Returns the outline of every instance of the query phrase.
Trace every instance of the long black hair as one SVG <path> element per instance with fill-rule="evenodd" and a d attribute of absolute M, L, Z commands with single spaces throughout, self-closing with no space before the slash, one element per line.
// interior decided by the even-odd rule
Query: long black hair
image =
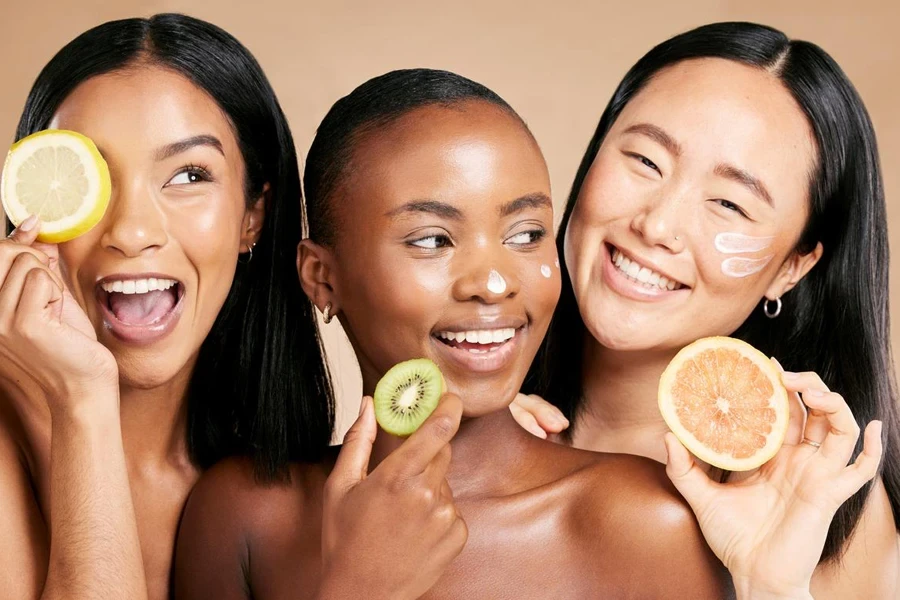
<path fill-rule="evenodd" d="M 818 263 L 785 298 L 783 311 L 777 320 L 766 319 L 760 310 L 755 310 L 732 336 L 743 339 L 770 356 L 776 356 L 788 370 L 817 372 L 828 386 L 845 397 L 861 427 L 874 419 L 883 420 L 886 443 L 881 471 L 896 523 L 900 524 L 900 424 L 889 335 L 888 238 L 885 200 L 874 131 L 863 102 L 842 70 L 826 52 L 810 42 L 791 40 L 778 30 L 752 23 L 719 23 L 700 27 L 669 39 L 649 51 L 626 74 L 603 113 L 578 170 L 556 239 L 561 256 L 567 227 L 586 176 L 605 137 L 627 103 L 660 71 L 687 59 L 721 58 L 764 69 L 778 77 L 806 114 L 817 143 L 817 165 L 810 182 L 810 216 L 795 251 L 807 254 L 821 241 L 825 252 Z M 527 379 L 526 390 L 542 396 L 560 408 L 574 424 L 583 408 L 582 359 L 586 329 L 578 310 L 567 268 L 561 264 L 563 284 L 560 302 L 546 339 Z M 858 521 L 871 487 L 866 486 L 839 509 L 830 530 L 821 560 L 837 558 Z M 861 439 L 853 456 L 861 451 Z"/>
<path fill-rule="evenodd" d="M 458 107 L 466 102 L 479 101 L 488 103 L 503 110 L 520 123 L 530 136 L 530 131 L 525 123 L 506 101 L 487 87 L 457 74 L 442 70 L 419 68 L 392 71 L 366 81 L 334 104 L 323 119 L 308 153 L 304 173 L 304 186 L 310 236 L 313 241 L 323 244 L 333 244 L 335 231 L 334 208 L 331 200 L 352 163 L 352 155 L 355 144 L 363 135 L 384 127 L 416 109 L 428 106 Z"/>
<path fill-rule="evenodd" d="M 249 51 L 227 32 L 201 20 L 178 14 L 162 14 L 146 19 L 135 18 L 108 22 L 85 32 L 61 49 L 40 73 L 30 93 L 16 133 L 17 139 L 46 128 L 61 104 L 78 85 L 93 77 L 139 65 L 166 68 L 185 77 L 212 97 L 230 121 L 245 163 L 244 186 L 248 205 L 262 196 L 267 183 L 265 224 L 250 261 L 239 264 L 227 298 L 200 352 L 189 386 L 187 401 L 187 439 L 190 456 L 201 469 L 231 454 L 253 454 L 258 472 L 263 478 L 283 474 L 290 460 L 317 461 L 326 453 L 334 423 L 333 395 L 311 304 L 301 291 L 295 267 L 296 248 L 302 236 L 301 190 L 296 151 L 287 121 L 265 74 Z"/>

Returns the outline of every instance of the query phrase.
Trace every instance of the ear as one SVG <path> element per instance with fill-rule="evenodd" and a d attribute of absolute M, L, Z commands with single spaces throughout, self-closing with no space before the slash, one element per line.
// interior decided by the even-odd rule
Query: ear
<path fill-rule="evenodd" d="M 335 315 L 338 311 L 338 302 L 334 289 L 334 280 L 335 274 L 333 253 L 328 247 L 318 244 L 309 239 L 304 239 L 298 244 L 296 261 L 298 276 L 302 287 L 305 293 L 319 310 L 323 312 L 328 303 L 332 303 L 331 314 Z"/>
<path fill-rule="evenodd" d="M 815 266 L 822 256 L 823 248 L 822 243 L 817 243 L 816 247 L 810 253 L 802 254 L 794 251 L 783 264 L 778 274 L 767 290 L 765 295 L 767 299 L 774 300 L 781 297 L 795 287 L 798 282 Z"/>
<path fill-rule="evenodd" d="M 240 245 L 241 252 L 245 252 L 258 242 L 263 227 L 265 216 L 266 206 L 270 197 L 270 187 L 269 183 L 265 183 L 261 194 L 245 211 L 244 217 L 242 221 Z"/>

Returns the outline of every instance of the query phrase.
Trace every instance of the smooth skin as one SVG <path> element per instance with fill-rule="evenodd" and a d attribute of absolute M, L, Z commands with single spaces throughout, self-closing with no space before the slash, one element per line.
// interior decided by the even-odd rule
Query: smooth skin
<path fill-rule="evenodd" d="M 0 242 L 0 507 L 0 599 L 63 598 L 169 598 L 176 530 L 187 496 L 200 474 L 188 455 L 186 441 L 186 391 L 196 357 L 231 287 L 238 258 L 257 240 L 264 218 L 264 197 L 248 203 L 244 193 L 244 164 L 231 124 L 213 100 L 186 78 L 149 64 L 101 76 L 83 82 L 62 104 L 50 125 L 80 132 L 94 139 L 110 166 L 114 193 L 104 219 L 87 234 L 58 246 L 35 245 L 36 222 Z M 359 445 L 350 441 L 347 459 L 338 463 L 327 504 L 333 546 L 325 555 L 339 581 L 323 579 L 339 597 L 344 585 L 361 585 L 388 598 L 395 592 L 383 578 L 365 579 L 352 567 L 361 546 L 378 552 L 395 528 L 368 527 L 361 536 L 357 518 L 398 505 L 406 506 L 407 514 L 426 523 L 435 511 L 409 500 L 420 496 L 421 486 L 402 486 L 400 469 L 384 469 L 379 477 L 361 482 Z M 164 336 L 141 342 L 119 335 L 100 303 L 99 280 L 149 273 L 179 281 L 183 289 L 181 316 Z M 410 566 L 410 585 L 443 569 L 465 541 L 412 536 L 405 540 L 403 558 Z M 430 452 L 438 456 L 447 442 L 435 439 Z"/>
<path fill-rule="evenodd" d="M 814 266 L 822 252 L 821 244 L 806 255 L 793 251 L 807 219 L 809 174 L 815 161 L 814 143 L 807 119 L 783 85 L 768 72 L 719 59 L 685 61 L 659 73 L 625 108 L 603 143 L 585 181 L 565 237 L 565 258 L 582 317 L 587 327 L 584 378 L 585 409 L 572 442 L 576 448 L 641 455 L 668 464 L 673 480 L 694 508 L 710 544 L 738 581 L 754 577 L 754 564 L 766 564 L 788 589 L 803 588 L 803 569 L 815 567 L 828 523 L 841 503 L 875 475 L 881 452 L 879 422 L 868 425 L 864 450 L 855 467 L 845 467 L 859 432 L 845 401 L 810 374 L 785 374 L 784 383 L 799 405 L 810 409 L 805 436 L 834 448 L 810 454 L 811 447 L 790 442 L 774 461 L 735 485 L 715 486 L 695 476 L 712 470 L 702 463 L 693 467 L 677 441 L 670 437 L 655 402 L 659 377 L 678 350 L 700 337 L 731 334 L 758 307 L 761 298 L 780 299 Z M 841 562 L 817 566 L 809 588 L 817 599 L 894 598 L 900 590 L 900 547 L 884 487 L 877 479 L 867 508 Z M 765 253 L 773 258 L 760 272 L 739 279 L 724 274 L 713 241 L 719 231 L 774 239 Z M 612 246 L 685 286 L 662 301 L 637 298 L 608 265 Z M 757 188 L 722 165 L 731 166 L 761 182 L 771 201 Z M 522 410 L 531 411 L 542 401 L 535 397 L 520 397 Z M 726 542 L 727 538 L 744 539 L 742 533 L 757 532 L 751 545 Z M 710 518 L 726 508 L 734 510 L 735 520 Z M 781 573 L 786 564 L 798 568 L 794 577 Z M 778 506 L 779 510 L 759 512 L 758 506 Z M 691 485 L 685 485 L 684 472 L 693 473 Z"/>
<path fill-rule="evenodd" d="M 337 240 L 331 248 L 304 241 L 299 251 L 299 272 L 305 291 L 320 308 L 332 301 L 360 360 L 365 392 L 371 393 L 381 375 L 394 363 L 421 355 L 438 363 L 450 389 L 429 423 L 453 450 L 439 457 L 447 466 L 446 487 L 437 493 L 439 470 L 418 475 L 432 481 L 432 491 L 419 502 L 445 506 L 449 491 L 469 533 L 465 548 L 432 587 L 412 588 L 394 598 L 584 598 L 588 597 L 725 598 L 727 576 L 705 544 L 690 511 L 668 481 L 661 467 L 645 459 L 585 452 L 537 439 L 515 423 L 508 408 L 545 333 L 560 291 L 558 270 L 549 279 L 541 274 L 541 266 L 555 264 L 548 171 L 536 143 L 516 119 L 493 105 L 475 100 L 455 107 L 420 107 L 357 141 L 353 155 L 354 169 L 339 191 Z M 322 507 L 330 465 L 294 465 L 289 485 L 262 486 L 255 482 L 247 463 L 229 460 L 203 476 L 188 504 L 178 544 L 176 573 L 178 598 L 309 598 L 322 574 Z M 415 437 L 403 441 L 376 430 L 369 400 L 352 432 L 373 441 L 370 465 L 385 465 L 401 453 L 420 454 Z M 492 356 L 450 347 L 437 336 L 438 332 L 516 326 L 516 336 Z M 360 552 L 356 566 L 390 578 L 403 575 L 407 568 L 397 555 Z M 396 543 L 402 548 L 405 532 L 430 536 L 399 507 L 387 518 L 397 528 Z M 490 291 L 487 281 L 492 268 L 508 283 L 505 292 Z M 381 598 L 359 589 L 360 597 Z M 427 453 L 410 465 L 424 464 Z"/>

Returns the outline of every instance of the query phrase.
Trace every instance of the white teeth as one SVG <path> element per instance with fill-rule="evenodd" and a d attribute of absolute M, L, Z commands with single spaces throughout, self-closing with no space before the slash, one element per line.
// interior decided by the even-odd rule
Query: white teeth
<path fill-rule="evenodd" d="M 616 248 L 613 253 L 612 260 L 615 266 L 628 277 L 644 284 L 645 287 L 655 287 L 668 290 L 673 290 L 681 286 L 676 281 L 672 281 L 647 267 L 641 265 L 630 259 Z"/>
<path fill-rule="evenodd" d="M 176 281 L 168 279 L 150 278 L 146 279 L 108 281 L 101 284 L 101 288 L 108 293 L 114 292 L 128 294 L 145 294 L 152 291 L 161 291 L 166 290 L 176 285 Z"/>
<path fill-rule="evenodd" d="M 504 328 L 500 329 L 459 331 L 460 332 L 444 331 L 440 332 L 436 335 L 442 339 L 459 342 L 465 342 L 483 345 L 486 345 L 505 342 L 514 337 L 516 332 L 515 328 Z M 476 352 L 484 352 L 487 350 L 479 350 Z"/>

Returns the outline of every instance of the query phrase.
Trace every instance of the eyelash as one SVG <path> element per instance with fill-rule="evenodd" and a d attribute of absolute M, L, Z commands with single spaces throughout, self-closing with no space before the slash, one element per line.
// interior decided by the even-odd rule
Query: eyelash
<path fill-rule="evenodd" d="M 745 211 L 741 207 L 730 201 L 723 199 L 717 199 L 714 201 L 727 210 L 735 212 L 746 218 L 749 218 Z"/>
<path fill-rule="evenodd" d="M 190 164 L 183 167 L 171 177 L 167 185 L 187 185 L 205 182 L 212 181 L 212 176 L 204 166 Z M 182 174 L 187 174 L 190 178 L 195 176 L 199 180 L 190 180 L 189 183 L 183 184 L 171 184 L 171 181 Z"/>
<path fill-rule="evenodd" d="M 544 238 L 547 232 L 544 228 L 538 228 L 530 230 L 517 233 L 506 240 L 507 242 L 517 246 L 534 246 Z M 511 242 L 511 240 L 524 235 L 531 235 L 531 240 L 527 242 Z"/>
<path fill-rule="evenodd" d="M 658 166 L 645 156 L 635 153 L 628 153 L 628 157 L 629 156 L 641 162 L 645 166 L 661 174 L 661 172 Z"/>
<path fill-rule="evenodd" d="M 408 244 L 411 246 L 423 249 L 431 250 L 435 250 L 452 245 L 452 242 L 448 236 L 444 234 L 435 234 L 409 241 Z M 420 244 L 427 240 L 436 240 L 435 245 L 431 246 L 422 245 Z M 444 241 L 441 244 L 436 242 L 442 240 Z"/>

